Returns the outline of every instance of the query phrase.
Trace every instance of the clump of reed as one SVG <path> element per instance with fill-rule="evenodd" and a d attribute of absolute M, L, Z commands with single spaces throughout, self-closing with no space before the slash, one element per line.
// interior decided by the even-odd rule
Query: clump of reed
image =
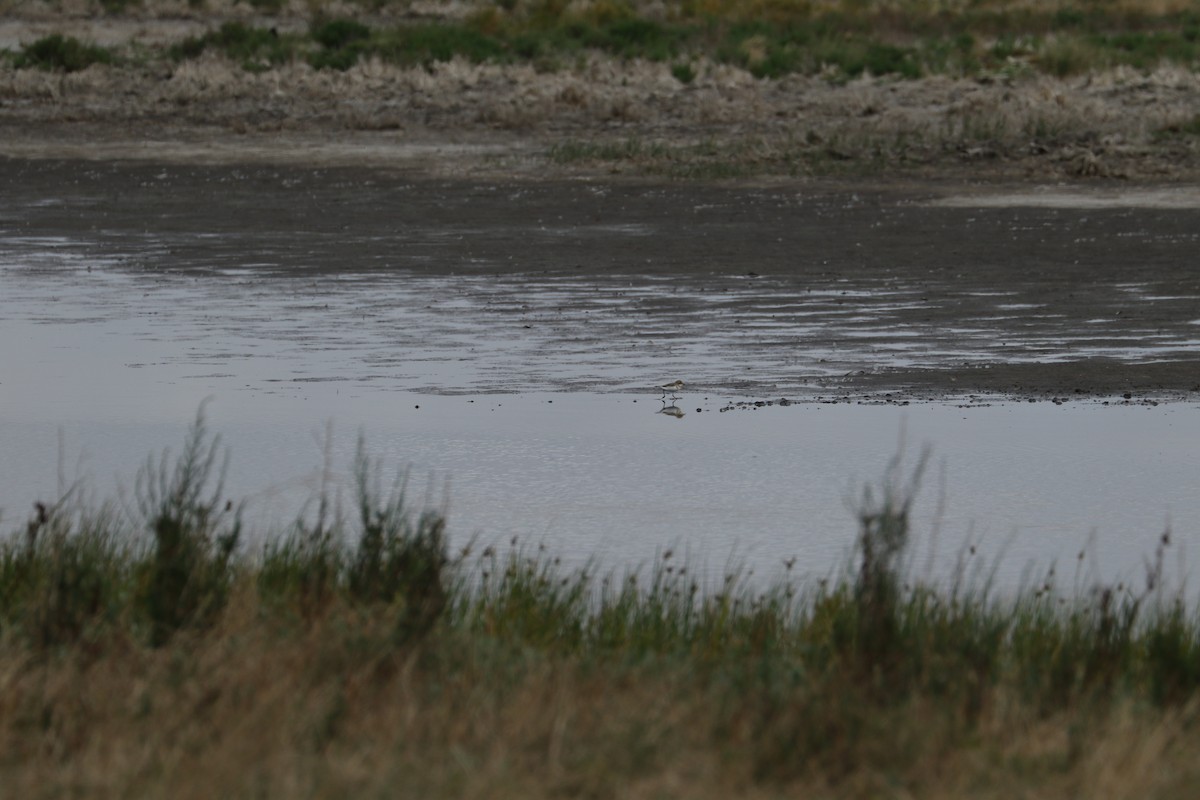
<path fill-rule="evenodd" d="M 400 476 L 386 492 L 382 486 L 380 465 L 372 463 L 360 439 L 354 470 L 355 496 L 358 527 L 352 534 L 339 514 L 331 520 L 329 493 L 322 491 L 316 522 L 310 525 L 299 519 L 287 534 L 269 541 L 255 569 L 259 592 L 267 603 L 310 621 L 324 615 L 336 601 L 356 607 L 385 609 L 393 617 L 399 641 L 425 636 L 441 618 L 448 602 L 449 565 L 444 514 L 434 510 L 415 511 L 407 501 L 407 474 Z"/>
<path fill-rule="evenodd" d="M 811 584 L 787 576 L 765 586 L 735 567 L 712 579 L 670 550 L 623 574 L 590 563 L 569 568 L 546 547 L 449 545 L 444 512 L 413 506 L 403 474 L 389 484 L 361 441 L 354 465 L 353 510 L 345 515 L 323 487 L 314 510 L 259 548 L 249 548 L 237 508 L 223 500 L 221 449 L 199 415 L 178 457 L 150 460 L 139 477 L 133 510 L 112 503 L 90 511 L 70 498 L 42 507 L 0 546 L 0 686 L 0 781 L 7 786 L 42 786 L 43 794 L 102 783 L 120 793 L 163 790 L 203 775 L 209 790 L 241 792 L 249 779 L 260 796 L 383 794 L 399 780 L 426 797 L 489 793 L 689 796 L 768 795 L 814 786 L 831 797 L 899 793 L 956 795 L 999 780 L 1014 790 L 1124 795 L 1136 788 L 1167 797 L 1197 786 L 1200 776 L 1187 754 L 1199 743 L 1200 623 L 1193 608 L 1162 582 L 1173 541 L 1164 533 L 1147 567 L 1144 585 L 1098 585 L 1064 592 L 1052 571 L 1023 593 L 1003 596 L 965 574 L 943 586 L 913 581 L 906 566 L 913 547 L 910 514 L 926 459 L 907 472 L 898 458 L 857 504 L 856 557 L 840 574 Z M 1106 768 L 1114 752 L 1134 753 L 1118 774 Z"/>

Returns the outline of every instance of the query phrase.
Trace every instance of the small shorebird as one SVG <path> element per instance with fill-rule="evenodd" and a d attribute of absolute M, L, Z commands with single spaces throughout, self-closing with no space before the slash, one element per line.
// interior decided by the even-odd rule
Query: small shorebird
<path fill-rule="evenodd" d="M 658 386 L 664 393 L 671 393 L 680 391 L 684 386 L 684 382 L 681 380 L 675 380 L 674 382 Z"/>

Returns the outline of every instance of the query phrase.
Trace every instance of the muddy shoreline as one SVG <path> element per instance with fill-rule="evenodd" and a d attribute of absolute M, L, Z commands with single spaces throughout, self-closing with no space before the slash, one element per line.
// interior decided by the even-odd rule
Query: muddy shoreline
<path fill-rule="evenodd" d="M 655 348 L 710 343 L 736 362 L 763 368 L 688 377 L 699 389 L 748 398 L 915 401 L 969 396 L 1054 400 L 1091 398 L 1128 402 L 1192 399 L 1200 390 L 1196 334 L 1200 327 L 1200 277 L 1194 269 L 1199 213 L 1183 190 L 1166 203 L 1160 189 L 1128 186 L 1121 192 L 1055 188 L 1053 202 L 1037 208 L 1015 193 L 1007 206 L 996 187 L 963 193 L 953 184 L 891 185 L 827 181 L 751 186 L 583 180 L 493 180 L 414 177 L 403 170 L 247 165 L 213 165 L 0 158 L 0 222 L 8 236 L 37 241 L 69 240 L 142 276 L 186 274 L 218 280 L 221 270 L 252 261 L 264 278 L 392 275 L 502 282 L 509 294 L 500 312 L 478 299 L 476 311 L 528 342 L 529 360 L 567 348 L 586 353 L 635 346 L 653 363 Z M 592 315 L 597 291 L 623 297 L 606 320 Z M 544 388 L 603 391 L 612 387 L 583 379 Z M 522 280 L 532 287 L 522 300 Z"/>
<path fill-rule="evenodd" d="M 844 84 L 813 75 L 759 81 L 743 70 L 700 60 L 688 86 L 672 77 L 668 65 L 590 55 L 567 70 L 453 61 L 410 69 L 367 60 L 341 73 L 293 63 L 254 73 L 215 55 L 175 64 L 164 56 L 169 43 L 211 28 L 222 20 L 186 14 L 96 18 L 49 13 L 13 14 L 0 25 L 0 46 L 11 49 L 53 32 L 151 54 L 139 61 L 61 74 L 0 63 L 0 224 L 8 237 L 71 241 L 136 273 L 214 275 L 240 259 L 283 277 L 394 273 L 452 280 L 457 275 L 504 278 L 510 307 L 504 312 L 527 357 L 642 347 L 652 368 L 655 349 L 708 346 L 744 372 L 688 376 L 692 384 L 740 397 L 902 402 L 978 396 L 1058 401 L 1085 398 L 1129 402 L 1191 399 L 1200 388 L 1200 276 L 1193 267 L 1200 238 L 1200 139 L 1169 133 L 1189 124 L 1200 104 L 1200 76 L 1182 68 L 1118 69 L 1076 77 L 860 78 Z M 490 389 L 612 390 L 604 381 L 582 376 L 567 382 L 497 384 Z M 611 294 L 610 322 L 599 324 L 591 296 Z M 519 283 L 555 280 L 556 307 L 540 282 L 524 302 Z M 474 288 L 479 319 L 494 324 L 487 298 Z M 298 18 L 242 20 L 260 26 L 306 25 Z"/>

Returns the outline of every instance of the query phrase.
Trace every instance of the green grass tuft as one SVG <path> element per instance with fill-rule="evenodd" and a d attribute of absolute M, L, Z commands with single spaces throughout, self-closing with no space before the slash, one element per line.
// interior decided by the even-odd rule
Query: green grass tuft
<path fill-rule="evenodd" d="M 249 71 L 263 71 L 294 60 L 301 45 L 300 38 L 294 35 L 282 35 L 272 28 L 251 27 L 239 22 L 226 22 L 218 29 L 199 37 L 188 37 L 170 48 L 169 55 L 177 61 L 194 58 L 211 48 L 240 63 Z"/>
<path fill-rule="evenodd" d="M 689 62 L 680 62 L 671 66 L 671 75 L 682 84 L 687 85 L 691 84 L 697 76 L 695 68 Z"/>
<path fill-rule="evenodd" d="M 164 645 L 179 629 L 209 624 L 224 606 L 233 578 L 233 556 L 241 535 L 240 513 L 222 499 L 224 469 L 214 476 L 219 450 L 219 439 L 208 435 L 201 410 L 189 432 L 181 455 L 172 466 L 169 453 L 165 450 L 157 464 L 151 457 L 138 477 L 135 491 L 141 516 L 152 537 L 149 552 L 137 567 L 136 607 L 148 624 L 151 644 Z"/>
<path fill-rule="evenodd" d="M 510 51 L 501 40 L 468 25 L 427 23 L 400 27 L 381 33 L 371 50 L 385 61 L 405 66 L 428 66 L 436 62 L 446 62 L 458 56 L 477 63 L 493 60 L 504 60 Z"/>
<path fill-rule="evenodd" d="M 94 64 L 112 64 L 116 60 L 112 52 L 108 49 L 84 43 L 75 38 L 55 34 L 43 38 L 23 47 L 15 60 L 15 65 L 19 68 L 32 67 L 49 71 L 74 72 L 82 70 Z"/>

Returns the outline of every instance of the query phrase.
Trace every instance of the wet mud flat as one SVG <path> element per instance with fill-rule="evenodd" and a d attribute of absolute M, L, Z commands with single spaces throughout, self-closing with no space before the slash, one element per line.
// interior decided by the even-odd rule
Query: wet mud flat
<path fill-rule="evenodd" d="M 269 306 L 256 324 L 253 308 L 286 288 L 306 325 L 291 332 L 305 346 L 321 348 L 325 324 L 344 330 L 356 314 L 363 329 L 386 322 L 404 342 L 471 361 L 470 327 L 507 346 L 476 355 L 491 367 L 468 382 L 426 380 L 403 387 L 428 392 L 555 390 L 620 391 L 679 376 L 698 388 L 740 399 L 933 399 L 981 394 L 1024 399 L 1103 398 L 1120 402 L 1185 398 L 1200 390 L 1200 279 L 1196 268 L 1200 208 L 1185 191 L 1168 196 L 1135 186 L 1054 187 L 1039 194 L 938 184 L 912 185 L 823 182 L 767 186 L 732 186 L 605 181 L 489 181 L 417 179 L 380 168 L 321 168 L 0 159 L 0 228 L 7 260 L 22 267 L 12 275 L 41 271 L 86 294 L 92 264 L 149 286 L 185 276 L 211 295 L 209 312 L 229 312 L 243 331 L 288 313 Z M 344 296 L 343 319 L 320 317 L 351 277 L 360 294 Z M 67 251 L 78 257 L 69 271 L 56 261 L 38 268 L 39 254 Z"/>

